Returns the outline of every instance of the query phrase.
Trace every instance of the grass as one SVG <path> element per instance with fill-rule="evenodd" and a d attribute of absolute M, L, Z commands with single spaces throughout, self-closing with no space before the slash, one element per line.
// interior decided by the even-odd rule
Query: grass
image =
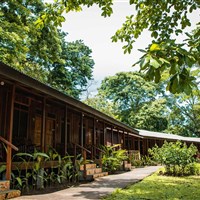
<path fill-rule="evenodd" d="M 125 189 L 118 189 L 104 199 L 105 200 L 146 200 L 180 200 L 195 200 L 200 199 L 200 176 L 175 177 L 158 175 L 158 173 L 156 173 L 146 178 L 142 181 L 136 184 L 130 186 Z"/>

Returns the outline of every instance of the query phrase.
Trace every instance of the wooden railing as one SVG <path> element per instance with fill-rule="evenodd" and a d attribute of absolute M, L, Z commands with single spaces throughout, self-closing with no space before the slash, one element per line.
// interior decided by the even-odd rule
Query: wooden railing
<path fill-rule="evenodd" d="M 129 150 L 128 153 L 130 157 L 131 155 L 134 159 L 135 160 L 140 160 L 141 159 L 140 152 L 139 150 Z"/>
<path fill-rule="evenodd" d="M 92 145 L 91 144 L 92 149 L 91 153 L 92 152 L 91 156 L 92 155 L 91 157 L 93 157 L 91 158 L 97 161 L 99 165 L 99 167 L 102 167 L 102 156 L 104 152 L 105 154 L 105 151 L 100 148 L 96 147 L 98 146 Z M 98 149 L 99 153 L 99 157 L 98 161 L 97 160 L 97 158 L 96 153 Z"/>
<path fill-rule="evenodd" d="M 84 147 L 76 143 L 72 143 L 74 146 L 74 165 L 75 163 L 75 162 L 77 154 L 77 147 L 81 149 L 83 158 L 84 171 L 83 174 L 84 179 L 86 179 L 86 167 L 87 153 L 91 154 L 91 151 L 90 151 Z"/>
<path fill-rule="evenodd" d="M 5 139 L 1 136 L 0 137 L 0 141 L 1 141 L 6 144 L 6 145 L 10 147 L 16 151 L 20 150 L 14 145 Z"/>
<path fill-rule="evenodd" d="M 10 142 L 6 140 L 6 139 L 1 136 L 0 137 L 0 141 L 1 141 L 7 145 L 7 152 L 6 167 L 6 179 L 9 180 L 10 180 L 11 176 L 11 167 L 12 161 L 11 156 L 11 149 L 14 149 L 16 151 L 20 150 L 14 145 Z M 10 153 L 8 153 L 8 149 L 9 151 Z"/>

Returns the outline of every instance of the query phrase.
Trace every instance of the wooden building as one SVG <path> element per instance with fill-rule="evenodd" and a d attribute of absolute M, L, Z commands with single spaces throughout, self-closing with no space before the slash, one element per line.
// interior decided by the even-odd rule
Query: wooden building
<path fill-rule="evenodd" d="M 177 136 L 173 138 L 168 134 L 155 133 L 151 132 L 151 134 L 142 130 L 137 130 L 120 122 L 97 110 L 42 83 L 0 62 L 0 151 L 0 162 L 7 162 L 7 179 L 10 180 L 11 164 L 11 160 L 12 156 L 18 148 L 20 152 L 33 152 L 34 148 L 46 153 L 49 147 L 55 148 L 61 155 L 69 154 L 74 155 L 85 152 L 87 158 L 94 159 L 99 156 L 99 145 L 108 145 L 121 144 L 121 147 L 130 151 L 140 151 L 141 154 L 146 155 L 148 148 L 156 144 L 161 145 L 165 140 L 172 141 L 179 140 L 196 144 L 200 149 L 200 139 L 190 138 L 186 138 Z M 3 147 L 2 143 L 6 144 L 8 148 L 6 153 Z"/>
<path fill-rule="evenodd" d="M 142 145 L 140 151 L 141 154 L 144 155 L 148 155 L 148 149 L 153 147 L 155 144 L 159 146 L 160 147 L 163 145 L 164 141 L 173 142 L 180 141 L 184 142 L 189 146 L 190 144 L 194 144 L 198 149 L 199 152 L 200 150 L 200 138 L 190 137 L 185 137 L 178 135 L 164 133 L 158 132 L 149 131 L 145 130 L 139 130 L 138 128 L 139 134 L 142 138 Z"/>
<path fill-rule="evenodd" d="M 130 146 L 128 138 L 132 138 L 131 142 L 137 143 L 137 142 L 140 137 L 138 131 L 96 110 L 91 107 L 52 88 L 0 62 L 0 139 L 6 140 L 8 145 L 7 160 L 7 171 L 11 171 L 11 158 L 15 151 L 11 151 L 11 143 L 18 148 L 20 152 L 33 152 L 34 148 L 46 153 L 49 147 L 55 148 L 61 155 L 65 155 L 67 152 L 72 155 L 83 152 L 84 149 L 87 153 L 87 157 L 91 159 L 98 157 L 100 145 L 108 145 L 121 144 L 123 149 L 135 148 L 134 144 Z M 0 145 L 0 157 L 1 161 L 6 161 L 6 153 Z M 6 178 L 9 179 L 10 175 L 9 173 Z"/>

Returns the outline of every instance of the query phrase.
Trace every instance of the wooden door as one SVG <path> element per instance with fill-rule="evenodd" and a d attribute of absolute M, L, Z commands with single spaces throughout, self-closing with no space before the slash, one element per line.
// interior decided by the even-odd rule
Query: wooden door
<path fill-rule="evenodd" d="M 46 127 L 45 142 L 45 150 L 47 151 L 49 147 L 55 148 L 55 119 L 53 119 L 47 118 L 46 121 Z"/>
<path fill-rule="evenodd" d="M 33 143 L 35 145 L 39 147 L 40 145 L 41 147 L 41 136 L 42 124 L 42 120 L 41 116 L 35 116 L 34 120 L 35 120 L 34 134 Z"/>

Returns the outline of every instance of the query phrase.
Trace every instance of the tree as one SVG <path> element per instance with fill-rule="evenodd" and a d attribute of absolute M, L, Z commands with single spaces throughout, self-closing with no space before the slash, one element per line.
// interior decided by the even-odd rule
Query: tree
<path fill-rule="evenodd" d="M 49 84 L 57 89 L 70 95 L 78 99 L 81 93 L 85 88 L 87 84 L 87 81 L 92 79 L 92 70 L 94 63 L 91 57 L 91 51 L 82 41 L 66 42 L 66 33 L 61 32 L 58 28 L 59 24 L 53 23 L 50 21 L 45 21 L 42 27 L 36 26 L 36 22 L 39 17 L 43 15 L 43 13 L 47 12 L 48 4 L 44 4 L 42 0 L 31 1 L 25 0 L 26 1 L 19 0 L 7 1 L 3 1 L 0 5 L 0 60 L 5 63 L 12 66 L 25 73 L 47 84 Z M 60 20 L 65 18 L 59 17 Z"/>
<path fill-rule="evenodd" d="M 200 94 L 198 90 L 193 90 L 191 95 L 182 94 L 178 94 L 174 96 L 172 96 L 172 95 L 168 97 L 168 101 L 170 102 L 170 110 L 171 110 L 170 114 L 168 118 L 168 127 L 166 131 L 172 133 L 180 135 L 196 137 L 200 137 Z"/>
<path fill-rule="evenodd" d="M 163 96 L 162 91 L 162 87 L 150 82 L 145 82 L 144 75 L 136 72 L 122 72 L 117 74 L 113 76 L 103 79 L 101 86 L 98 91 L 100 97 L 103 93 L 104 98 L 104 102 L 111 102 L 114 107 L 113 111 L 116 118 L 129 125 L 133 127 L 138 128 L 159 131 L 164 131 L 167 127 L 167 108 L 165 100 L 161 99 L 160 96 Z"/>
<path fill-rule="evenodd" d="M 1 61 L 14 66 L 21 70 L 26 63 L 28 67 L 32 62 L 35 66 L 35 62 L 36 63 L 42 64 L 48 60 L 47 62 L 60 61 L 59 56 L 61 50 L 60 41 L 58 33 L 58 29 L 51 23 L 46 22 L 42 29 L 36 28 L 35 23 L 41 12 L 45 10 L 45 4 L 40 0 L 32 1 L 24 0 L 26 1 L 19 0 L 7 1 L 3 0 L 0 5 L 0 57 Z"/>
<path fill-rule="evenodd" d="M 118 119 L 118 117 L 115 113 L 116 108 L 117 109 L 115 105 L 111 101 L 107 100 L 105 96 L 103 95 L 105 94 L 100 93 L 98 94 L 92 98 L 89 98 L 83 101 L 86 104 L 94 108 L 95 109 L 96 109 L 107 115 L 116 119 Z"/>
<path fill-rule="evenodd" d="M 160 131 L 165 131 L 168 126 L 168 121 L 169 111 L 167 107 L 166 99 L 165 98 L 161 98 L 154 101 L 149 102 L 145 103 L 142 107 L 137 113 L 131 112 L 129 121 L 130 125 L 140 129 L 143 129 L 153 131 L 157 131 L 162 132 Z"/>
<path fill-rule="evenodd" d="M 61 44 L 62 52 L 60 58 L 66 62 L 62 62 L 64 63 L 54 62 L 53 64 L 49 65 L 49 71 L 48 82 L 49 84 L 65 93 L 78 99 L 81 94 L 86 88 L 88 81 L 92 79 L 92 71 L 94 63 L 93 59 L 91 57 L 91 53 L 92 53 L 91 49 L 84 44 L 82 40 L 78 40 L 74 42 L 66 42 L 65 39 L 65 33 L 61 33 L 61 37 L 62 45 Z"/>
<path fill-rule="evenodd" d="M 112 38 L 114 42 L 120 40 L 127 43 L 124 47 L 124 52 L 130 53 L 133 47 L 134 42 L 145 29 L 149 30 L 153 39 L 152 43 L 145 50 L 141 50 L 144 54 L 136 64 L 140 64 L 140 69 L 146 73 L 146 78 L 149 80 L 153 80 L 156 82 L 160 81 L 163 71 L 167 70 L 169 73 L 169 78 L 167 88 L 171 93 L 179 93 L 183 91 L 188 94 L 191 92 L 193 87 L 196 86 L 195 81 L 195 77 L 191 75 L 190 68 L 195 64 L 199 66 L 200 62 L 199 56 L 200 52 L 200 26 L 198 24 L 195 30 L 190 34 L 186 32 L 187 39 L 182 43 L 178 44 L 174 35 L 179 36 L 184 33 L 184 29 L 191 25 L 191 21 L 189 19 L 188 14 L 200 9 L 200 4 L 198 0 L 186 1 L 188 0 L 175 1 L 159 1 L 145 0 L 139 1 L 135 0 L 131 0 L 130 3 L 136 6 L 137 13 L 135 17 L 133 15 L 127 18 L 121 29 L 120 28 Z"/>
<path fill-rule="evenodd" d="M 195 77 L 191 75 L 190 67 L 196 64 L 198 67 L 200 64 L 200 60 L 199 56 L 200 52 L 200 27 L 198 23 L 191 34 L 186 33 L 187 39 L 179 45 L 174 38 L 174 35 L 178 36 L 182 35 L 187 27 L 192 25 L 189 19 L 190 13 L 199 12 L 200 8 L 199 0 L 171 0 L 162 1 L 144 0 L 130 0 L 130 4 L 135 6 L 137 12 L 136 15 L 127 16 L 127 20 L 125 22 L 112 38 L 113 43 L 119 40 L 126 43 L 123 48 L 125 53 L 131 53 L 135 41 L 145 29 L 149 30 L 153 39 L 152 43 L 145 50 L 141 50 L 144 54 L 138 62 L 142 71 L 146 72 L 146 79 L 158 82 L 160 81 L 163 71 L 167 70 L 169 72 L 169 76 L 167 88 L 171 93 L 179 93 L 183 91 L 188 94 L 191 92 L 192 88 L 196 85 L 195 81 Z M 112 8 L 113 0 L 82 0 L 75 2 L 72 0 L 66 0 L 62 1 L 56 0 L 54 4 L 49 4 L 47 9 L 36 22 L 37 26 L 42 27 L 48 22 L 52 22 L 57 25 L 62 23 L 63 19 L 61 16 L 64 11 L 68 12 L 72 10 L 80 11 L 82 6 L 91 6 L 96 3 L 102 10 L 102 16 L 106 17 L 112 14 Z"/>

